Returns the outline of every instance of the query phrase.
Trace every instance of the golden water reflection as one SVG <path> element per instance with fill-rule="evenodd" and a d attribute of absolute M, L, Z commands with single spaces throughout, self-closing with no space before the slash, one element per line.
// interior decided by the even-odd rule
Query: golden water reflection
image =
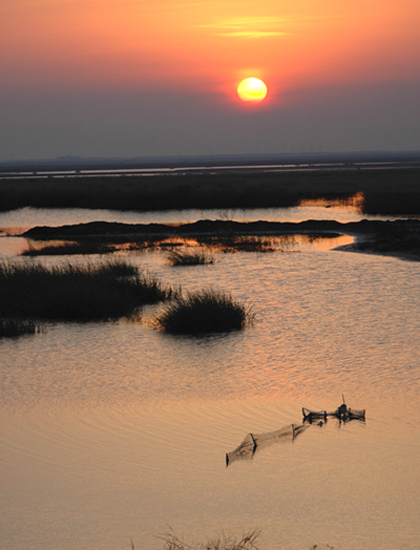
<path fill-rule="evenodd" d="M 309 249 L 300 253 L 222 254 L 214 265 L 175 269 L 167 264 L 164 251 L 134 252 L 132 259 L 164 282 L 190 290 L 216 286 L 255 306 L 259 320 L 247 331 L 199 339 L 167 337 L 141 322 L 93 323 L 50 323 L 46 332 L 35 337 L 0 341 L 0 467 L 2 483 L 1 524 L 2 546 L 8 550 L 82 549 L 123 550 L 130 547 L 130 537 L 136 549 L 160 550 L 163 544 L 154 537 L 169 525 L 192 540 L 200 541 L 225 529 L 239 535 L 254 527 L 262 529 L 261 549 L 305 550 L 327 544 L 339 550 L 388 550 L 419 546 L 420 424 L 416 413 L 420 396 L 418 335 L 420 331 L 420 264 L 388 258 L 333 252 L 312 253 L 314 244 L 306 239 Z M 267 445 L 256 460 L 240 460 L 227 469 L 225 453 L 243 440 L 245 434 L 274 434 L 280 427 L 302 422 L 301 408 L 335 410 L 343 392 L 353 407 L 367 410 L 368 423 L 329 421 L 321 427 L 313 423 L 292 443 Z"/>
<path fill-rule="evenodd" d="M 278 252 L 298 252 L 304 250 L 326 251 L 353 243 L 354 237 L 347 235 L 333 234 L 301 234 L 213 236 L 192 238 L 188 237 L 164 237 L 148 238 L 131 242 L 121 238 L 121 242 L 107 242 L 102 240 L 82 241 L 62 241 L 54 240 L 40 241 L 16 237 L 3 237 L 0 241 L 0 253 L 6 257 L 18 255 L 35 256 L 58 256 L 104 254 L 111 254 L 115 252 L 136 252 L 159 250 L 171 250 L 175 248 L 197 248 L 206 249 L 212 252 L 232 253 L 239 252 L 255 252 L 259 253 Z"/>
<path fill-rule="evenodd" d="M 339 208 L 361 212 L 362 210 L 365 198 L 364 193 L 358 192 L 353 195 L 347 197 L 339 198 L 339 197 L 331 199 L 324 198 L 308 199 L 304 199 L 299 202 L 299 207 L 310 207 L 333 208 Z"/>

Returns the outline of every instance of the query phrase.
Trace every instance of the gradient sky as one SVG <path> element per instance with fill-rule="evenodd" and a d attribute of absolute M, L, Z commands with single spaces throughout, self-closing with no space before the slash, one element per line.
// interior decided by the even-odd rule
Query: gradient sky
<path fill-rule="evenodd" d="M 0 7 L 0 160 L 34 159 L 70 155 L 101 157 L 129 157 L 134 156 L 384 150 L 420 150 L 420 0 L 411 0 L 231 0 L 2 0 Z M 248 106 L 237 99 L 236 88 L 241 79 L 254 76 L 265 80 L 269 91 L 265 102 Z"/>

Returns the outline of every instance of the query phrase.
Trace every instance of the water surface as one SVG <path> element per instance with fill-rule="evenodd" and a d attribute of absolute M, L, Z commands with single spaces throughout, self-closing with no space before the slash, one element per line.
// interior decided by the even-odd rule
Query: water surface
<path fill-rule="evenodd" d="M 325 247 L 299 247 L 286 253 L 254 253 L 218 254 L 214 265 L 185 268 L 170 268 L 164 252 L 130 253 L 130 259 L 164 281 L 191 290 L 211 287 L 231 292 L 234 297 L 253 306 L 258 323 L 242 332 L 203 338 L 167 337 L 150 327 L 159 306 L 145 309 L 142 322 L 50 324 L 42 335 L 0 341 L 0 465 L 2 480 L 0 547 L 9 550 L 131 549 L 130 537 L 135 547 L 157 550 L 163 545 L 154 535 L 171 527 L 188 541 L 203 540 L 224 531 L 240 535 L 254 528 L 262 529 L 260 549 L 308 550 L 313 544 L 334 546 L 338 550 L 409 550 L 420 549 L 420 421 L 416 413 L 420 395 L 420 263 L 369 255 L 345 253 Z M 233 450 L 249 432 L 266 433 L 302 420 L 300 407 L 335 409 L 340 403 L 343 392 L 350 406 L 367 409 L 367 423 L 329 421 L 325 426 L 312 425 L 295 440 L 275 444 L 256 453 L 253 459 L 226 465 L 224 454 Z"/>

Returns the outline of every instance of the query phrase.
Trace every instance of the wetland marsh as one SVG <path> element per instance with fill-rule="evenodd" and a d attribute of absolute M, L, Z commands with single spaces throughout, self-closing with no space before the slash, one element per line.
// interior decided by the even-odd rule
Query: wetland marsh
<path fill-rule="evenodd" d="M 286 248 L 271 252 L 212 249 L 213 263 L 175 267 L 168 262 L 168 248 L 118 250 L 111 257 L 127 260 L 168 287 L 194 292 L 210 288 L 231 294 L 235 300 L 252 305 L 256 321 L 244 331 L 194 337 L 163 334 L 152 327 L 161 305 L 145 305 L 140 319 L 105 322 L 48 321 L 44 332 L 0 341 L 0 459 L 2 475 L 1 544 L 4 549 L 123 550 L 133 547 L 160 550 L 163 541 L 155 536 L 170 528 L 185 542 L 211 539 L 223 533 L 238 535 L 261 529 L 257 546 L 263 550 L 307 550 L 314 546 L 339 550 L 415 550 L 419 549 L 420 425 L 416 412 L 420 396 L 420 263 L 388 256 L 345 252 L 335 247 L 352 243 L 353 237 L 344 235 L 332 238 L 292 239 Z M 133 223 L 193 223 L 203 218 L 202 211 L 134 212 L 26 209 L 0 213 L 0 253 L 10 261 L 33 261 L 18 256 L 28 245 L 27 238 L 12 236 L 37 225 L 59 226 L 98 221 Z M 366 422 L 311 424 L 299 437 L 266 446 L 251 459 L 226 466 L 225 456 L 249 433 L 271 433 L 302 422 L 301 408 L 334 410 L 340 403 L 343 392 L 350 407 L 367 410 Z M 294 221 L 331 219 L 344 223 L 360 221 L 366 215 L 354 209 L 328 205 L 258 210 L 205 210 L 208 219 Z M 59 254 L 35 259 L 49 266 L 61 265 L 70 259 Z M 104 262 L 103 255 L 90 254 L 89 263 Z M 84 254 L 70 257 L 75 264 L 87 262 Z"/>

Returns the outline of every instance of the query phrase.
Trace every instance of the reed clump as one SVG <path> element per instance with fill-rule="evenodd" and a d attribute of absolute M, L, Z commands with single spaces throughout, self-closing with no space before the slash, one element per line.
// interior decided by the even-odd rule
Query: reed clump
<path fill-rule="evenodd" d="M 270 237 L 266 237 L 247 235 L 249 236 L 236 236 L 232 239 L 227 238 L 221 241 L 221 247 L 224 252 L 256 252 L 260 253 L 275 252 L 274 240 Z"/>
<path fill-rule="evenodd" d="M 213 290 L 206 290 L 188 294 L 186 297 L 180 296 L 168 305 L 167 309 L 156 319 L 158 328 L 168 333 L 191 335 L 217 333 L 228 332 L 242 329 L 254 322 L 254 316 L 252 309 L 232 299 L 230 294 L 217 292 Z"/>
<path fill-rule="evenodd" d="M 45 256 L 68 255 L 76 255 L 109 254 L 114 252 L 118 249 L 110 244 L 99 242 L 72 242 L 56 244 L 43 244 L 35 246 L 32 242 L 29 242 L 28 247 L 20 253 L 23 256 L 29 256 L 31 257 L 45 255 Z"/>
<path fill-rule="evenodd" d="M 0 264 L 0 317 L 6 318 L 66 320 L 84 321 L 113 319 L 133 315 L 141 306 L 173 298 L 177 293 L 170 288 L 163 285 L 156 279 L 139 271 L 135 266 L 123 261 L 112 261 L 99 264 L 73 265 L 69 263 L 64 265 L 48 267 L 38 263 L 21 262 L 11 263 L 2 260 Z"/>
<path fill-rule="evenodd" d="M 26 320 L 10 318 L 2 318 L 0 321 L 0 338 L 12 338 L 30 334 L 34 334 L 42 330 L 40 326 L 34 322 Z"/>
<path fill-rule="evenodd" d="M 205 265 L 214 264 L 214 257 L 208 253 L 204 251 L 190 251 L 172 250 L 167 256 L 169 263 L 173 266 L 186 266 Z"/>
<path fill-rule="evenodd" d="M 262 531 L 257 529 L 252 530 L 240 537 L 236 537 L 230 534 L 223 533 L 207 540 L 206 542 L 188 542 L 176 535 L 172 529 L 157 536 L 157 538 L 164 542 L 163 550 L 259 550 L 256 544 L 257 540 L 260 536 Z M 321 547 L 314 543 L 309 550 L 321 550 Z M 326 544 L 325 547 L 326 550 L 334 550 L 333 546 Z M 135 548 L 134 544 L 131 540 L 131 546 L 132 550 Z"/>
<path fill-rule="evenodd" d="M 237 538 L 232 535 L 223 534 L 210 539 L 206 542 L 192 543 L 188 543 L 176 536 L 174 532 L 171 530 L 158 536 L 158 538 L 164 541 L 164 550 L 257 550 L 256 541 L 261 534 L 261 530 L 253 530 L 239 538 Z"/>

